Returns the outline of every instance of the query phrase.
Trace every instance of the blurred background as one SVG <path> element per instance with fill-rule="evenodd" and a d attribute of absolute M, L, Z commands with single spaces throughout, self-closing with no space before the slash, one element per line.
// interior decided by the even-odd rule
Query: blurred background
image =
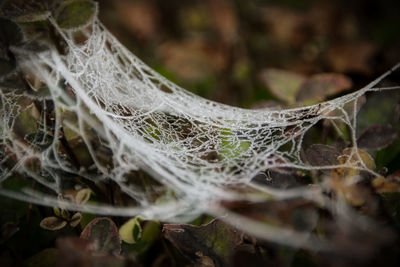
<path fill-rule="evenodd" d="M 400 1 L 348 0 L 331 1 L 301 0 L 268 1 L 256 0 L 198 0 L 100 0 L 100 19 L 118 39 L 141 59 L 163 75 L 185 88 L 204 97 L 220 102 L 243 107 L 260 107 L 272 105 L 291 106 L 299 99 L 298 92 L 283 91 L 294 83 L 315 73 L 338 73 L 345 74 L 347 80 L 333 76 L 337 88 L 325 96 L 317 98 L 314 102 L 336 96 L 348 90 L 360 88 L 400 61 Z M 325 83 L 319 90 L 328 90 Z M 287 71 L 275 73 L 276 69 Z"/>

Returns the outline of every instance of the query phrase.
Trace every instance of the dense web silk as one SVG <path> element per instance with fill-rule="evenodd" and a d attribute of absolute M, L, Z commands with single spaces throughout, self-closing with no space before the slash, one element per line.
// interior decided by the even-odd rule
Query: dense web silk
<path fill-rule="evenodd" d="M 36 78 L 30 85 L 35 90 L 48 87 L 49 94 L 33 99 L 41 104 L 42 110 L 52 109 L 53 125 L 46 123 L 45 112 L 37 114 L 43 132 L 51 133 L 51 143 L 41 149 L 37 148 L 45 141 L 43 135 L 30 142 L 16 137 L 15 132 L 18 118 L 31 107 L 23 106 L 25 100 L 34 97 L 12 91 L 0 91 L 1 101 L 1 134 L 2 158 L 0 183 L 4 184 L 18 173 L 31 178 L 38 186 L 26 187 L 22 190 L 15 191 L 0 186 L 1 194 L 33 203 L 107 215 L 130 216 L 140 215 L 147 218 L 168 221 L 187 221 L 202 213 L 206 213 L 227 218 L 229 222 L 242 227 L 246 225 L 249 232 L 278 242 L 307 247 L 318 247 L 310 234 L 261 224 L 241 216 L 232 214 L 220 205 L 221 201 L 242 200 L 258 202 L 274 199 L 304 198 L 325 206 L 323 196 L 317 186 L 282 190 L 254 183 L 252 178 L 269 169 L 279 167 L 289 167 L 306 170 L 319 170 L 347 166 L 352 166 L 373 173 L 362 161 L 357 149 L 353 150 L 355 160 L 338 165 L 324 166 L 311 166 L 305 161 L 302 149 L 303 136 L 322 119 L 336 128 L 338 135 L 344 134 L 343 129 L 350 131 L 352 147 L 356 148 L 356 116 L 360 100 L 367 92 L 381 90 L 376 86 L 389 72 L 358 91 L 317 105 L 285 110 L 251 110 L 228 106 L 199 97 L 183 89 L 161 76 L 125 48 L 98 20 L 94 19 L 92 23 L 78 32 L 63 31 L 53 23 L 59 34 L 67 45 L 66 54 L 62 55 L 54 48 L 38 53 L 15 49 L 21 71 Z M 130 200 L 128 206 L 117 202 L 113 205 L 88 202 L 83 206 L 58 197 L 67 189 L 79 183 L 78 179 L 107 185 L 111 179 Z M 65 137 L 69 140 L 78 139 L 91 159 L 89 165 L 76 167 L 61 144 Z M 152 181 L 144 185 L 137 179 L 138 169 L 147 173 Z M 12 160 L 18 162 L 11 167 L 6 163 Z"/>

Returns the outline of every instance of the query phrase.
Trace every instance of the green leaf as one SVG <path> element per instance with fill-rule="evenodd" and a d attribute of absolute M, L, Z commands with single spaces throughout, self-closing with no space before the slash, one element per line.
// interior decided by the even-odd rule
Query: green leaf
<path fill-rule="evenodd" d="M 140 239 L 136 241 L 136 243 L 124 247 L 124 251 L 128 252 L 129 253 L 141 254 L 146 252 L 151 246 L 160 236 L 160 226 L 159 222 L 155 221 L 147 221 L 143 223 L 142 235 Z"/>
<path fill-rule="evenodd" d="M 40 223 L 40 225 L 43 229 L 55 231 L 61 229 L 67 225 L 67 222 L 64 220 L 58 217 L 55 217 L 51 216 L 53 217 L 47 217 L 43 219 Z"/>
<path fill-rule="evenodd" d="M 118 229 L 114 222 L 110 219 L 105 217 L 100 217 L 93 220 L 86 226 L 82 232 L 80 237 L 84 239 L 89 240 L 95 241 L 98 245 L 97 252 L 101 254 L 113 254 L 115 255 L 120 254 L 121 248 L 121 241 L 119 236 Z"/>
<path fill-rule="evenodd" d="M 121 239 L 125 242 L 129 244 L 133 244 L 137 242 L 141 237 L 142 235 L 141 218 L 140 217 L 136 217 L 129 220 L 120 227 L 119 232 Z"/>
<path fill-rule="evenodd" d="M 238 139 L 232 140 L 230 137 L 234 134 L 228 129 L 224 129 L 221 133 L 221 143 L 219 149 L 219 154 L 226 158 L 232 159 L 236 158 L 240 156 L 248 150 L 250 146 L 250 142 L 243 140 Z"/>
<path fill-rule="evenodd" d="M 56 20 L 60 28 L 70 30 L 78 29 L 87 25 L 97 14 L 97 5 L 95 2 L 88 0 L 70 0 L 63 3 L 58 9 L 56 13 Z"/>

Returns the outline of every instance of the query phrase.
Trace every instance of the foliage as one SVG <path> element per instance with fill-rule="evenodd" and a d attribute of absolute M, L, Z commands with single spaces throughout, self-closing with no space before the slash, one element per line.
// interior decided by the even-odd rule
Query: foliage
<path fill-rule="evenodd" d="M 49 208 L 23 203 L 4 197 L 0 197 L 0 266 L 23 264 L 29 266 L 96 266 L 180 266 L 185 265 L 208 266 L 300 266 L 377 265 L 395 266 L 399 263 L 400 191 L 400 174 L 398 169 L 400 157 L 398 113 L 400 94 L 390 91 L 385 97 L 370 95 L 366 103 L 360 100 L 356 112 L 360 115 L 356 136 L 357 151 L 353 149 L 350 135 L 337 136 L 337 129 L 346 134 L 346 124 L 331 125 L 323 121 L 314 126 L 303 138 L 301 155 L 314 170 L 306 171 L 293 168 L 271 168 L 251 179 L 260 185 L 278 190 L 284 189 L 281 197 L 254 201 L 226 200 L 220 204 L 229 212 L 235 213 L 243 225 L 249 222 L 242 218 L 249 218 L 273 230 L 283 226 L 288 232 L 275 232 L 282 236 L 293 231 L 319 236 L 314 248 L 281 245 L 247 233 L 227 223 L 224 219 L 201 215 L 188 224 L 179 223 L 171 224 L 143 218 L 98 217 L 86 212 L 77 212 L 57 207 Z M 168 9 L 162 1 L 117 1 L 113 4 L 100 2 L 100 16 L 113 18 L 119 16 L 121 25 L 108 25 L 121 35 L 134 34 L 134 42 L 126 44 L 138 50 L 173 79 L 181 81 L 196 93 L 227 103 L 245 106 L 257 105 L 265 108 L 301 106 L 326 100 L 365 83 L 391 65 L 396 40 L 381 46 L 372 41 L 365 42 L 366 37 L 342 6 L 332 3 L 326 5 L 310 2 L 310 7 L 298 7 L 298 1 L 285 1 L 286 7 L 264 5 L 259 11 L 254 2 L 219 0 L 195 5 L 171 2 Z M 57 137 L 61 139 L 59 149 L 74 171 L 91 178 L 98 177 L 93 169 L 93 153 L 103 166 L 113 167 L 109 149 L 101 144 L 101 138 L 91 132 L 91 125 L 80 125 L 71 111 L 64 109 L 61 124 L 55 125 L 55 116 L 51 106 L 43 106 L 41 102 L 48 104 L 49 90 L 34 78 L 34 73 L 22 77 L 12 50 L 18 47 L 40 52 L 54 42 L 62 54 L 66 45 L 46 20 L 53 15 L 60 27 L 71 31 L 80 40 L 78 32 L 97 16 L 97 3 L 87 0 L 63 1 L 7 1 L 2 2 L 0 77 L 2 93 L 15 92 L 21 97 L 16 100 L 25 107 L 15 121 L 16 136 L 34 151 L 46 151 Z M 111 206 L 136 204 L 113 181 L 101 185 L 97 179 L 87 179 L 72 173 L 56 173 L 51 174 L 66 181 L 76 181 L 79 187 L 74 189 L 68 182 L 59 196 L 60 204 L 66 199 L 77 205 L 107 203 Z M 237 133 L 227 127 L 214 130 L 220 141 L 218 155 L 205 155 L 206 160 L 231 159 L 245 156 L 250 150 L 250 142 L 244 138 L 230 141 Z M 157 182 L 141 171 L 132 171 L 124 180 L 130 180 L 133 187 L 141 187 L 145 194 L 153 194 L 150 188 L 160 188 Z M 16 191 L 31 186 L 32 182 L 22 174 L 14 173 L 1 187 Z M 319 190 L 330 189 L 304 199 L 290 198 L 290 189 L 303 187 Z M 155 141 L 166 140 L 156 118 L 143 128 Z M 159 203 L 178 196 L 168 191 L 156 190 L 152 198 Z M 15 160 L 11 151 L 4 149 L 0 154 L 1 164 L 9 168 Z M 33 172 L 40 168 L 38 161 L 33 160 L 23 163 Z M 378 222 L 376 228 L 365 230 L 364 223 L 370 220 Z M 327 14 L 322 25 L 314 26 L 319 13 Z M 347 222 L 341 214 L 357 214 L 355 222 Z M 237 190 L 245 196 L 253 193 L 252 188 L 242 187 Z M 78 127 L 86 132 L 90 142 L 79 135 Z M 372 68 L 380 57 L 383 62 L 381 69 Z M 3 128 L 7 120 L 0 123 L 0 137 L 3 143 Z M 333 240 L 334 248 L 324 246 L 327 239 Z M 43 172 L 40 179 L 50 181 L 50 175 Z M 336 22 L 335 10 L 345 18 Z M 200 38 L 193 40 L 178 40 L 192 35 Z M 61 136 L 57 136 L 55 126 L 63 128 Z M 361 165 L 363 170 L 342 165 Z M 295 130 L 288 127 L 284 130 L 288 135 Z M 34 182 L 32 186 L 42 189 L 41 183 Z M 329 35 L 332 27 L 339 37 Z M 112 5 L 117 16 L 107 10 Z M 306 238 L 298 235 L 299 244 Z M 173 40 L 161 44 L 166 37 Z M 333 168 L 319 169 L 324 166 L 337 166 Z M 307 31 L 312 32 L 314 37 L 307 36 Z M 256 229 L 258 225 L 248 223 Z M 246 38 L 240 36 L 246 31 Z M 183 132 L 191 130 L 183 127 Z"/>

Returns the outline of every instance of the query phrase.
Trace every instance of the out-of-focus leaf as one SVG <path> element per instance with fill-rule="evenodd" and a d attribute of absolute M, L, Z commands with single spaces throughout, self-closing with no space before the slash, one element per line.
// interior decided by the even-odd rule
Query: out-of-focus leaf
<path fill-rule="evenodd" d="M 296 96 L 296 100 L 307 104 L 316 103 L 322 101 L 327 97 L 336 94 L 340 93 L 352 87 L 352 81 L 346 76 L 341 74 L 331 73 L 325 73 L 321 74 L 317 74 L 312 76 L 303 83 L 300 87 Z"/>
<path fill-rule="evenodd" d="M 31 267 L 40 267 L 51 266 L 55 266 L 56 264 L 59 260 L 59 250 L 55 248 L 46 248 L 33 256 L 29 258 L 24 262 L 24 266 Z"/>
<path fill-rule="evenodd" d="M 373 158 L 366 152 L 360 149 L 346 148 L 338 158 L 338 164 L 345 164 L 356 165 L 353 167 L 342 167 L 335 169 L 331 171 L 331 182 L 333 188 L 339 196 L 343 196 L 351 205 L 356 206 L 360 206 L 370 204 L 372 198 L 369 191 L 364 187 L 356 183 L 359 174 L 363 174 L 356 167 L 360 167 L 364 165 L 367 168 L 374 171 L 376 167 Z"/>
<path fill-rule="evenodd" d="M 318 219 L 318 214 L 315 208 L 315 204 L 310 201 L 297 198 L 298 199 L 282 200 L 272 200 L 256 203 L 252 203 L 245 201 L 226 201 L 222 202 L 223 206 L 232 211 L 266 224 L 282 227 L 292 228 L 301 231 L 311 231 L 314 229 Z"/>
<path fill-rule="evenodd" d="M 262 17 L 264 21 L 268 27 L 268 34 L 274 43 L 283 46 L 298 46 L 305 42 L 304 33 L 307 20 L 306 14 L 302 13 L 286 8 L 269 6 L 262 10 Z"/>
<path fill-rule="evenodd" d="M 137 254 L 142 254 L 146 252 L 151 246 L 160 236 L 160 223 L 156 221 L 146 221 L 141 224 L 142 228 L 142 231 L 141 238 L 134 243 L 135 244 L 131 244 L 123 251 L 128 251 Z"/>
<path fill-rule="evenodd" d="M 372 181 L 373 188 L 374 187 L 377 193 L 387 193 L 400 192 L 400 183 L 398 182 L 396 182 L 389 178 L 385 178 L 381 176 L 380 176 L 376 178 Z"/>
<path fill-rule="evenodd" d="M 158 20 L 159 16 L 158 11 L 156 7 L 153 2 L 147 1 L 114 1 L 115 5 L 121 21 L 128 30 L 136 36 L 141 39 L 146 40 L 151 40 L 158 36 L 158 27 L 159 29 Z"/>
<path fill-rule="evenodd" d="M 56 231 L 54 230 L 59 230 L 66 226 L 67 224 L 66 220 L 63 219 L 58 217 L 46 217 L 40 222 L 40 226 L 45 229 L 47 230 L 51 230 Z"/>
<path fill-rule="evenodd" d="M 16 233 L 19 231 L 19 227 L 14 223 L 12 222 L 8 222 L 4 224 L 1 227 L 0 245 L 2 244 L 10 238 Z"/>
<path fill-rule="evenodd" d="M 140 217 L 136 217 L 129 220 L 120 227 L 119 232 L 121 239 L 125 242 L 129 244 L 133 244 L 137 242 L 141 237 L 142 234 L 141 219 Z"/>
<path fill-rule="evenodd" d="M 343 155 L 350 157 L 350 161 L 354 162 L 358 162 L 361 160 L 364 165 L 369 169 L 371 170 L 375 170 L 376 167 L 375 162 L 371 155 L 369 154 L 365 151 L 361 149 L 357 149 L 357 150 L 351 148 L 347 148 L 343 150 Z"/>
<path fill-rule="evenodd" d="M 39 11 L 35 12 L 32 12 L 22 15 L 17 18 L 14 20 L 20 23 L 26 23 L 39 21 L 43 21 L 48 19 L 51 15 L 50 11 Z"/>
<path fill-rule="evenodd" d="M 323 166 L 336 165 L 337 163 L 337 159 L 340 154 L 340 153 L 335 147 L 327 145 L 321 144 L 315 144 L 311 146 L 306 150 L 306 157 L 308 162 L 313 166 Z"/>
<path fill-rule="evenodd" d="M 390 90 L 374 93 L 368 96 L 368 101 L 363 105 L 358 113 L 357 127 L 356 132 L 360 133 L 364 131 L 370 127 L 374 125 L 391 125 L 395 128 L 399 128 L 400 117 L 400 113 L 394 111 L 399 108 L 400 98 L 400 94 L 399 90 Z"/>
<path fill-rule="evenodd" d="M 234 41 L 237 37 L 237 20 L 234 8 L 234 6 L 231 1 L 227 0 L 215 0 L 211 1 L 205 1 L 208 5 L 214 24 L 213 24 L 225 42 L 230 43 Z"/>
<path fill-rule="evenodd" d="M 98 246 L 96 241 L 90 240 L 74 237 L 67 237 L 65 238 L 59 238 L 56 243 L 59 250 L 59 259 L 57 262 L 57 266 L 62 267 L 68 267 L 73 266 L 77 267 L 84 266 L 94 266 L 115 267 L 132 266 L 136 266 L 135 264 L 127 265 L 125 261 L 119 257 L 114 257 L 110 255 L 105 255 L 99 254 L 97 250 Z"/>
<path fill-rule="evenodd" d="M 294 169 L 286 168 L 273 168 L 267 170 L 265 174 L 263 173 L 257 175 L 253 177 L 252 182 L 253 182 L 269 186 L 271 187 L 284 189 L 289 188 L 297 187 L 305 184 L 306 183 L 302 174 L 298 172 Z"/>
<path fill-rule="evenodd" d="M 29 48 L 34 48 L 33 52 L 34 51 L 40 50 L 40 46 L 42 46 L 51 41 L 49 33 L 48 26 L 46 21 L 39 20 L 37 21 L 18 23 L 21 28 L 23 33 L 26 40 L 28 40 L 30 45 L 27 46 L 25 42 L 21 47 L 22 48 L 24 49 Z"/>
<path fill-rule="evenodd" d="M 371 43 L 363 42 L 359 42 L 355 43 L 339 43 L 328 50 L 328 62 L 333 69 L 335 71 L 339 73 L 352 73 L 369 74 L 372 70 L 370 63 L 371 58 L 373 57 L 377 50 Z"/>
<path fill-rule="evenodd" d="M 71 227 L 75 227 L 80 223 L 82 218 L 82 214 L 78 212 L 74 214 L 71 218 L 69 222 L 69 223 Z"/>
<path fill-rule="evenodd" d="M 367 129 L 362 133 L 360 135 L 357 140 L 357 143 L 360 148 L 372 150 L 379 150 L 388 146 L 394 142 L 399 136 L 399 131 L 391 126 L 390 125 L 386 126 L 379 125 L 375 125 Z"/>
<path fill-rule="evenodd" d="M 217 220 L 215 220 L 204 226 L 195 226 L 184 224 L 165 224 L 163 227 L 163 232 L 166 238 L 184 255 L 194 262 L 211 264 L 219 266 L 229 263 L 230 258 L 235 248 L 236 248 L 243 242 L 241 233 L 234 228 Z"/>
<path fill-rule="evenodd" d="M 75 196 L 75 202 L 78 204 L 85 204 L 90 198 L 91 194 L 91 190 L 87 188 L 85 188 L 78 191 Z"/>
<path fill-rule="evenodd" d="M 54 137 L 42 131 L 38 131 L 40 132 L 35 132 L 27 134 L 24 139 L 30 143 L 31 145 L 44 149 L 48 147 L 52 144 L 53 138 Z"/>
<path fill-rule="evenodd" d="M 381 176 L 375 178 L 372 182 L 373 187 L 375 188 L 376 192 L 381 193 L 391 193 L 400 192 L 400 171 L 396 171 L 385 178 Z"/>
<path fill-rule="evenodd" d="M 250 146 L 250 143 L 246 141 L 242 141 L 236 142 L 234 143 L 229 141 L 223 140 L 221 146 L 222 149 L 219 152 L 226 157 L 232 159 L 237 157 L 248 150 Z"/>
<path fill-rule="evenodd" d="M 186 40 L 188 41 L 176 42 L 168 42 L 161 45 L 158 50 L 162 60 L 168 69 L 180 78 L 185 80 L 198 81 L 204 79 L 215 72 L 223 69 L 227 63 L 227 59 L 224 51 L 208 44 L 204 41 L 200 40 Z"/>
<path fill-rule="evenodd" d="M 61 218 L 66 219 L 64 220 L 68 220 L 70 217 L 70 212 L 68 210 L 62 209 L 61 210 Z"/>
<path fill-rule="evenodd" d="M 288 71 L 276 69 L 266 69 L 260 73 L 260 78 L 263 83 L 268 87 L 272 94 L 280 100 L 288 104 L 292 104 L 295 102 L 297 93 L 303 83 L 306 79 L 304 76 Z"/>
<path fill-rule="evenodd" d="M 99 217 L 91 221 L 84 229 L 81 234 L 81 238 L 94 241 L 97 245 L 96 252 L 103 254 L 107 254 L 118 255 L 121 250 L 121 241 L 119 236 L 118 229 L 114 222 L 110 219 L 105 217 Z"/>
<path fill-rule="evenodd" d="M 68 0 L 61 4 L 61 5 L 56 12 L 56 20 L 60 28 L 65 29 L 71 30 L 78 29 L 87 25 L 97 14 L 97 4 L 90 0 Z"/>
<path fill-rule="evenodd" d="M 57 207 L 54 207 L 53 210 L 54 214 L 58 217 L 61 217 L 61 209 Z"/>

